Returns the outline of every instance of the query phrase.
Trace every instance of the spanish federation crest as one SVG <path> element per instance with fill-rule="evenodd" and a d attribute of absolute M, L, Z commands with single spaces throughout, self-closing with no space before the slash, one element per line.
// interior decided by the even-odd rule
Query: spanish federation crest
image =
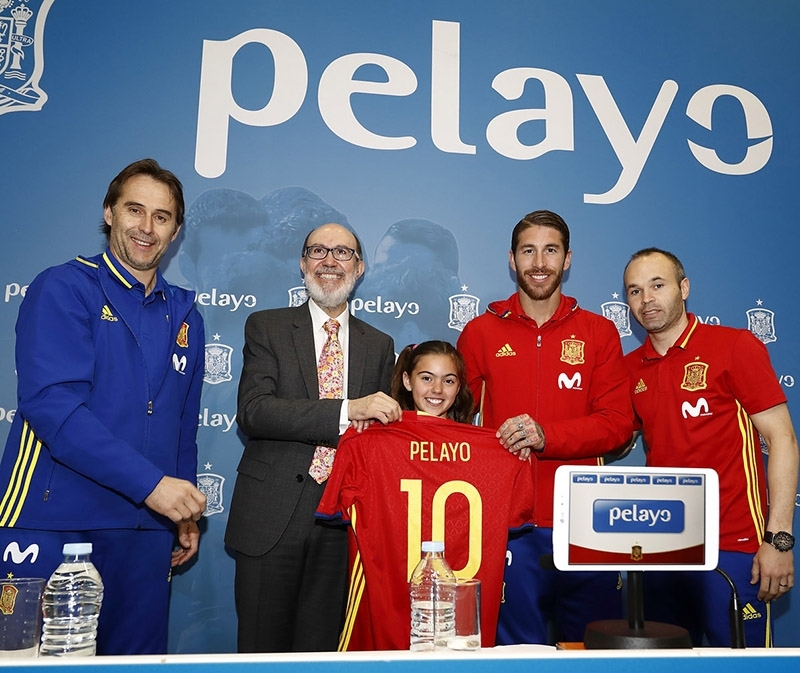
<path fill-rule="evenodd" d="M 479 298 L 476 296 L 462 292 L 462 293 L 450 296 L 449 301 L 450 307 L 448 327 L 455 330 L 462 331 L 468 322 L 478 315 L 479 305 Z M 466 285 L 461 288 L 466 290 Z"/>
<path fill-rule="evenodd" d="M 774 312 L 768 309 L 759 307 L 757 308 L 752 308 L 746 311 L 748 319 L 748 329 L 761 341 L 765 344 L 776 341 L 774 321 Z"/>
<path fill-rule="evenodd" d="M 3 584 L 0 594 L 0 611 L 4 615 L 9 615 L 14 614 L 16 601 L 19 590 L 17 587 L 11 584 Z"/>
<path fill-rule="evenodd" d="M 297 307 L 303 305 L 307 300 L 308 296 L 305 286 L 296 286 L 288 290 L 289 298 L 289 307 Z"/>
<path fill-rule="evenodd" d="M 213 343 L 205 345 L 205 357 L 204 382 L 214 385 L 232 380 L 232 358 L 233 348 L 224 344 Z"/>
<path fill-rule="evenodd" d="M 697 361 L 685 365 L 684 370 L 684 378 L 680 388 L 692 392 L 705 389 L 707 388 L 707 375 L 709 364 Z"/>
<path fill-rule="evenodd" d="M 609 301 L 601 304 L 602 313 L 604 317 L 612 321 L 616 326 L 619 336 L 623 337 L 632 335 L 630 320 L 630 308 L 626 303 L 617 301 Z"/>
<path fill-rule="evenodd" d="M 189 325 L 185 322 L 183 322 L 178 332 L 176 339 L 176 343 L 179 347 L 184 348 L 188 348 L 188 339 Z"/>
<path fill-rule="evenodd" d="M 585 342 L 580 340 L 575 339 L 573 334 L 573 338 L 562 340 L 562 351 L 560 360 L 571 365 L 575 365 L 584 364 L 585 346 Z"/>
<path fill-rule="evenodd" d="M 631 548 L 631 559 L 634 561 L 641 561 L 643 558 L 643 551 L 641 545 L 633 545 Z"/>
<path fill-rule="evenodd" d="M 223 501 L 223 487 L 225 479 L 223 476 L 211 473 L 205 473 L 197 475 L 197 488 L 207 497 L 207 505 L 203 516 L 209 516 L 224 512 Z"/>
<path fill-rule="evenodd" d="M 44 63 L 43 37 L 46 16 L 54 0 L 0 0 L 0 114 L 13 111 L 36 111 L 42 108 L 47 99 L 47 95 L 39 86 L 39 81 L 43 73 Z"/>

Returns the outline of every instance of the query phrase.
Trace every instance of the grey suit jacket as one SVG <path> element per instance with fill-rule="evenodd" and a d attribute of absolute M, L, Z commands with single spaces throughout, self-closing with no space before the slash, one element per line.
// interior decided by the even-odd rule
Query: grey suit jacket
<path fill-rule="evenodd" d="M 336 446 L 339 438 L 339 400 L 319 399 L 317 371 L 311 316 L 307 305 L 297 307 L 258 311 L 248 317 L 245 328 L 244 361 L 238 395 L 237 423 L 248 439 L 238 469 L 238 475 L 230 507 L 225 539 L 227 545 L 246 555 L 257 556 L 268 552 L 281 537 L 298 502 L 316 446 L 320 444 Z M 349 323 L 348 398 L 354 399 L 379 391 L 388 393 L 395 359 L 393 339 L 351 315 Z"/>

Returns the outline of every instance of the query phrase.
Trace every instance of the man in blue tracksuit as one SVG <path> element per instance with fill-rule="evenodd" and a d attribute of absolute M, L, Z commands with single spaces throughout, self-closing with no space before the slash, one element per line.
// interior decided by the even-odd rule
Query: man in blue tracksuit
<path fill-rule="evenodd" d="M 18 377 L 18 407 L 0 464 L 0 577 L 48 577 L 62 559 L 61 548 L 64 542 L 92 541 L 92 558 L 103 579 L 105 590 L 98 631 L 97 654 L 166 653 L 170 569 L 195 555 L 199 541 L 198 520 L 205 508 L 205 496 L 195 487 L 197 455 L 196 436 L 204 363 L 204 329 L 191 292 L 166 283 L 157 266 L 183 222 L 184 205 L 181 182 L 153 160 L 145 159 L 127 166 L 111 183 L 104 202 L 104 226 L 109 248 L 96 257 L 82 257 L 41 272 L 30 285 L 19 312 L 16 328 L 16 365 Z"/>

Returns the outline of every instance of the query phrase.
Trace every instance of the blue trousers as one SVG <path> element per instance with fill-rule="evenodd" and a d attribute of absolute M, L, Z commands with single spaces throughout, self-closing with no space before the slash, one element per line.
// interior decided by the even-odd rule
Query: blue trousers
<path fill-rule="evenodd" d="M 624 616 L 620 574 L 616 572 L 557 571 L 552 563 L 552 528 L 537 528 L 509 540 L 504 581 L 504 594 L 500 609 L 496 644 L 552 644 L 558 641 L 583 642 L 586 625 L 592 621 L 604 619 L 620 619 Z"/>
<path fill-rule="evenodd" d="M 713 571 L 653 572 L 644 573 L 642 582 L 645 619 L 678 625 L 688 630 L 694 646 L 731 647 L 729 609 L 731 598 L 730 585 L 720 574 Z M 718 564 L 730 577 L 736 586 L 743 610 L 745 641 L 747 647 L 768 647 L 772 645 L 772 618 L 769 605 L 757 599 L 759 585 L 750 585 L 753 554 L 720 551 Z"/>
<path fill-rule="evenodd" d="M 91 542 L 93 546 L 91 557 L 103 580 L 104 594 L 98 625 L 97 655 L 150 654 L 167 653 L 167 633 L 171 571 L 170 565 L 174 534 L 169 531 L 135 530 L 46 531 L 0 527 L 0 572 L 3 576 L 48 578 L 63 559 L 62 548 L 66 542 Z"/>

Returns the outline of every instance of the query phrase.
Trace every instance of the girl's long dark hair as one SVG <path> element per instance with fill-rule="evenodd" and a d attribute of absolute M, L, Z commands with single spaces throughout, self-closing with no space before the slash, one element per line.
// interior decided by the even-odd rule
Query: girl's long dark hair
<path fill-rule="evenodd" d="M 466 380 L 466 368 L 462 355 L 454 346 L 444 341 L 433 340 L 415 344 L 408 345 L 400 353 L 394 368 L 391 387 L 391 395 L 400 405 L 403 410 L 414 410 L 415 406 L 412 393 L 406 389 L 403 383 L 403 372 L 407 373 L 410 378 L 418 362 L 423 357 L 429 355 L 440 355 L 449 357 L 453 363 L 459 382 L 459 389 L 453 404 L 447 412 L 445 417 L 458 422 L 471 423 L 474 409 L 474 400 Z"/>

